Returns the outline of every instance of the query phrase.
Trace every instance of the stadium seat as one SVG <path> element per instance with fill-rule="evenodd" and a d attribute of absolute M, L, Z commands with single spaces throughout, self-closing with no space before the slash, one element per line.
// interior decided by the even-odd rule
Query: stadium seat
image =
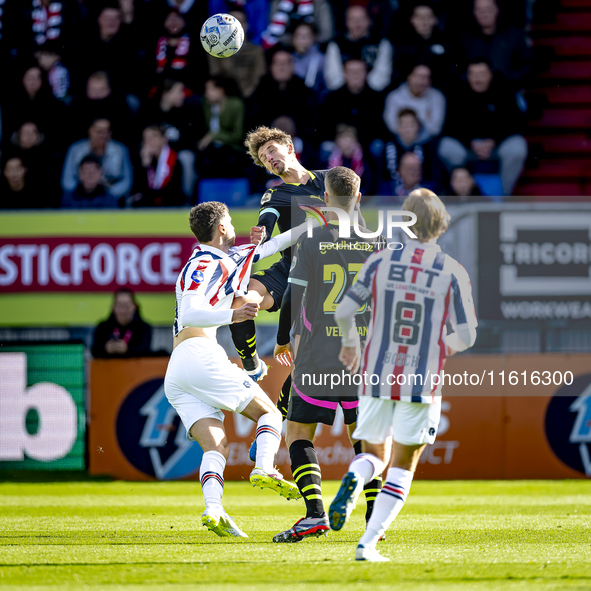
<path fill-rule="evenodd" d="M 504 200 L 503 195 L 503 188 L 500 175 L 487 173 L 476 173 L 473 175 L 476 183 L 482 194 L 490 198 L 491 201 L 496 202 L 501 202 Z"/>
<path fill-rule="evenodd" d="M 558 13 L 554 22 L 550 23 L 536 24 L 536 30 L 541 31 L 574 32 L 588 32 L 591 28 L 591 14 L 582 13 Z"/>
<path fill-rule="evenodd" d="M 548 47 L 552 47 L 556 55 L 561 57 L 584 56 L 591 56 L 591 38 L 578 36 L 576 37 L 568 36 L 570 37 L 560 37 L 544 38 L 536 40 L 536 46 Z"/>
<path fill-rule="evenodd" d="M 573 80 L 581 80 L 588 81 L 591 77 L 591 61 L 562 61 L 560 62 L 553 62 L 548 70 L 540 74 L 539 73 L 539 78 L 550 79 Z"/>
<path fill-rule="evenodd" d="M 247 178 L 225 179 L 204 179 L 199 181 L 198 198 L 199 203 L 210 201 L 219 201 L 231 207 L 238 207 L 245 206 L 250 190 Z"/>

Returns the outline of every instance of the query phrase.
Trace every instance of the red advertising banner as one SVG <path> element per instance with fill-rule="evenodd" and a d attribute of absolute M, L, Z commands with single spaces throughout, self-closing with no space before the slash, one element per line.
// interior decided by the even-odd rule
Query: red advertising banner
<path fill-rule="evenodd" d="M 455 356 L 447 361 L 446 370 L 453 374 L 482 375 L 483 371 L 494 373 L 495 381 L 488 379 L 478 386 L 451 386 L 444 388 L 441 419 L 436 442 L 424 450 L 416 477 L 427 479 L 580 478 L 591 477 L 591 374 L 588 355 L 547 354 L 534 356 L 523 355 L 501 356 Z M 92 360 L 90 379 L 89 473 L 97 475 L 108 474 L 117 478 L 137 480 L 197 479 L 202 452 L 198 445 L 185 439 L 183 429 L 165 397 L 163 383 L 168 359 L 138 359 L 134 360 Z M 333 425 L 320 427 L 314 442 L 325 479 L 340 479 L 354 454 L 340 413 Z M 253 466 L 247 455 L 255 430 L 254 422 L 233 413 L 226 413 L 225 423 L 230 449 L 225 475 L 226 480 L 247 478 Z M 528 376 L 542 368 L 550 372 L 571 371 L 573 379 L 567 384 L 540 386 L 522 382 L 514 386 L 499 382 L 502 372 L 526 372 Z M 276 398 L 288 370 L 267 359 L 273 366 L 261 385 L 272 398 Z M 283 440 L 275 460 L 282 473 L 290 477 L 290 464 L 288 451 Z"/>
<path fill-rule="evenodd" d="M 0 242 L 0 289 L 4 292 L 112 292 L 121 286 L 131 286 L 138 292 L 170 292 L 183 266 L 197 243 L 194 238 L 173 236 L 145 237 L 100 236 L 76 237 L 62 237 L 32 238 L 15 238 L 5 239 Z M 243 238 L 237 244 L 247 241 Z"/>

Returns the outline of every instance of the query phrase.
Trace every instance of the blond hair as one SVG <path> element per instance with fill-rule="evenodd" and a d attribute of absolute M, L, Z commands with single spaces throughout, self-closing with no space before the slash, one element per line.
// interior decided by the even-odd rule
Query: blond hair
<path fill-rule="evenodd" d="M 260 126 L 247 134 L 244 144 L 255 164 L 264 168 L 264 166 L 259 157 L 258 153 L 261 147 L 269 141 L 273 141 L 282 145 L 293 147 L 293 142 L 291 136 L 278 128 L 269 128 L 265 126 Z"/>
<path fill-rule="evenodd" d="M 440 198 L 433 192 L 424 188 L 413 190 L 402 204 L 402 210 L 409 211 L 415 213 L 417 217 L 417 221 L 411 228 L 413 232 L 417 235 L 419 240 L 426 242 L 434 238 L 438 238 L 447 230 L 450 220 L 450 216 Z"/>

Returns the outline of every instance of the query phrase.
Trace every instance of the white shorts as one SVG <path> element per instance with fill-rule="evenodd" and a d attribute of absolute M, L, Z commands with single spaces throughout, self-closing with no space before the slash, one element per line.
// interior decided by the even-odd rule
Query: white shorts
<path fill-rule="evenodd" d="M 213 340 L 203 337 L 192 337 L 181 343 L 174 349 L 169 362 L 164 383 L 164 388 L 166 396 L 179 415 L 187 432 L 187 439 L 193 440 L 189 430 L 199 420 L 209 418 L 225 420 L 221 409 L 240 413 L 245 409 L 257 393 L 264 394 L 263 390 L 241 369 L 230 361 L 223 348 Z"/>
<path fill-rule="evenodd" d="M 441 400 L 439 396 L 434 403 L 418 403 L 397 401 L 366 396 L 360 396 L 356 429 L 353 434 L 353 438 L 366 441 L 373 444 L 383 443 L 389 436 L 393 436 L 394 441 L 403 445 L 420 445 L 426 443 L 432 444 L 435 440 L 441 413 Z"/>

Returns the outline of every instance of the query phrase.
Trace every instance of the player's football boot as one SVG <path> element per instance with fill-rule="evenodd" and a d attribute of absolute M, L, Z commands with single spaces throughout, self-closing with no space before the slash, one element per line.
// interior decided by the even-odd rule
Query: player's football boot
<path fill-rule="evenodd" d="M 283 497 L 287 498 L 288 500 L 295 499 L 299 499 L 302 497 L 296 484 L 286 481 L 281 474 L 277 472 L 273 473 L 268 473 L 258 468 L 254 468 L 250 475 L 250 481 L 253 487 L 259 486 L 261 489 L 265 488 L 269 488 L 278 492 Z"/>
<path fill-rule="evenodd" d="M 222 509 L 221 511 L 207 506 L 202 516 L 202 524 L 221 537 L 249 537 L 246 533 L 240 530 L 231 517 L 226 514 Z"/>
<path fill-rule="evenodd" d="M 303 518 L 297 521 L 292 528 L 277 534 L 273 537 L 273 542 L 280 543 L 295 543 L 300 541 L 307 537 L 318 537 L 322 535 L 326 535 L 330 529 L 327 516 L 324 515 L 320 517 L 309 517 Z"/>
<path fill-rule="evenodd" d="M 255 383 L 260 381 L 267 375 L 268 371 L 268 367 L 266 363 L 261 359 L 258 366 L 256 370 L 248 371 L 245 370 L 248 375 Z"/>
<path fill-rule="evenodd" d="M 355 472 L 347 472 L 342 479 L 340 488 L 330 506 L 328 514 L 331 528 L 335 531 L 340 531 L 349 518 L 355 507 L 358 498 L 363 489 L 363 482 Z"/>
<path fill-rule="evenodd" d="M 371 548 L 358 545 L 356 549 L 355 558 L 356 561 L 361 561 L 382 562 L 389 561 L 390 559 L 381 555 L 375 548 Z"/>

